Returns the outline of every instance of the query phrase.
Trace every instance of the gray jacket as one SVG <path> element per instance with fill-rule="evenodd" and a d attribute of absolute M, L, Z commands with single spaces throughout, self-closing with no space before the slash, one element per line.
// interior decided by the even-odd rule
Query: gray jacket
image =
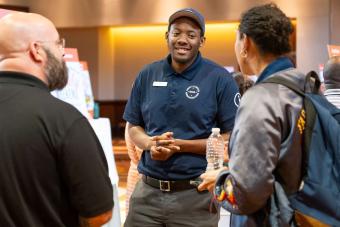
<path fill-rule="evenodd" d="M 232 206 L 226 200 L 222 205 L 234 214 L 240 214 L 244 216 L 234 215 L 232 218 L 232 227 L 243 226 L 264 226 L 268 225 L 268 200 L 273 192 L 274 179 L 280 183 L 287 194 L 297 192 L 301 178 L 302 140 L 302 132 L 299 128 L 298 119 L 300 118 L 303 100 L 299 95 L 282 85 L 270 83 L 259 83 L 247 91 L 242 98 L 238 111 L 234 128 L 231 136 L 229 148 L 230 154 L 229 170 L 220 174 L 217 181 L 217 186 L 221 185 L 228 179 L 232 181 L 234 194 L 238 206 Z M 288 78 L 302 89 L 304 89 L 304 81 L 305 75 L 299 72 L 295 69 L 290 69 L 278 72 L 269 77 L 276 76 Z"/>

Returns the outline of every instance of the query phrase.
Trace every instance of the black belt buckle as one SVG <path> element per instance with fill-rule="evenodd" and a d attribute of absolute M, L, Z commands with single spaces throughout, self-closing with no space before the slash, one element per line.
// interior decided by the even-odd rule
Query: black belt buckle
<path fill-rule="evenodd" d="M 170 181 L 167 181 L 159 180 L 159 187 L 161 191 L 169 192 L 171 191 L 170 186 Z"/>

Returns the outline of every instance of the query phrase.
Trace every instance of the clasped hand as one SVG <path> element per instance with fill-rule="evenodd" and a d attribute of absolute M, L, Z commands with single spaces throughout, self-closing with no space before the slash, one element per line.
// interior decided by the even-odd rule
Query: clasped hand
<path fill-rule="evenodd" d="M 153 136 L 150 140 L 155 142 L 153 146 L 151 146 L 150 150 L 151 158 L 155 160 L 166 160 L 170 157 L 176 152 L 180 151 L 180 147 L 176 145 L 175 144 L 176 141 L 173 137 L 173 132 L 166 132 L 158 136 Z"/>

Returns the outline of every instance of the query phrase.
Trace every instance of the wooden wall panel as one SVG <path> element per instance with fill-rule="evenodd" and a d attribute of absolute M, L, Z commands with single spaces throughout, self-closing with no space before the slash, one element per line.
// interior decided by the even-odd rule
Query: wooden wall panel
<path fill-rule="evenodd" d="M 96 101 L 99 103 L 100 111 L 100 117 L 109 118 L 111 123 L 112 137 L 115 138 L 124 138 L 125 121 L 122 118 L 125 107 L 127 101 L 121 100 L 117 100 L 119 101 Z"/>

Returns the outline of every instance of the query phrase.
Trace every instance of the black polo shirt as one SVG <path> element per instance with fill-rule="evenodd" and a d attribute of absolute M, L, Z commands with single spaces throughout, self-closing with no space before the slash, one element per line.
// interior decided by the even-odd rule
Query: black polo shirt
<path fill-rule="evenodd" d="M 0 226 L 19 226 L 50 227 L 79 226 L 78 216 L 91 217 L 105 212 L 111 209 L 113 205 L 112 187 L 108 174 L 108 169 L 104 153 L 99 142 L 87 120 L 72 106 L 53 97 L 44 83 L 35 77 L 25 74 L 13 72 L 0 72 L 0 221 Z"/>
<path fill-rule="evenodd" d="M 123 116 L 124 119 L 134 125 L 138 125 L 144 128 L 146 132 L 149 136 L 159 135 L 165 132 L 170 131 L 174 132 L 174 138 L 187 140 L 207 138 L 211 133 L 212 127 L 219 127 L 222 133 L 227 132 L 232 130 L 239 99 L 238 86 L 228 71 L 215 63 L 203 58 L 199 53 L 193 64 L 180 74 L 176 73 L 171 66 L 171 56 L 146 66 L 140 73 L 136 79 Z M 160 179 L 169 180 L 191 179 L 200 175 L 206 168 L 206 160 L 205 156 L 191 153 L 177 153 L 172 156 L 166 161 L 159 161 L 151 159 L 150 152 L 145 150 L 142 155 L 138 170 L 145 175 Z"/>

